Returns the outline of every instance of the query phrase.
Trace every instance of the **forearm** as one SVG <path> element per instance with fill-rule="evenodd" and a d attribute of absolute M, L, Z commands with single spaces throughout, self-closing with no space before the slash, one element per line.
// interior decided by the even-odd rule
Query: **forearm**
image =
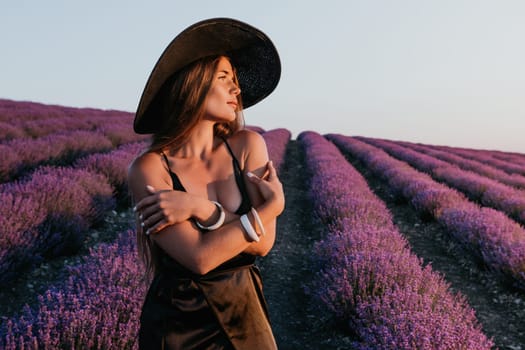
<path fill-rule="evenodd" d="M 215 204 L 211 201 L 205 198 L 200 197 L 195 199 L 191 210 L 192 214 L 191 217 L 200 223 L 204 226 L 209 226 L 218 221 L 220 213 Z M 224 224 L 226 224 L 238 219 L 240 219 L 238 215 L 230 212 L 223 207 L 223 209 L 225 216 Z"/>
<path fill-rule="evenodd" d="M 276 236 L 276 221 L 277 216 L 274 208 L 266 204 L 263 204 L 256 209 L 263 225 L 265 233 L 265 235 L 258 237 L 260 238 L 259 242 L 254 242 L 247 247 L 244 252 L 255 255 L 263 256 L 267 255 L 272 248 L 274 244 Z M 248 217 L 253 226 L 256 227 L 256 223 L 255 219 L 251 213 L 247 213 Z"/>
<path fill-rule="evenodd" d="M 265 256 L 271 249 L 275 241 L 276 233 L 276 218 L 282 211 L 284 204 L 277 201 L 267 201 L 256 207 L 256 209 L 262 222 L 266 234 L 260 237 L 259 242 L 252 242 L 246 246 L 243 252 L 255 255 Z M 195 200 L 192 210 L 192 217 L 204 226 L 213 225 L 219 217 L 220 212 L 214 203 L 204 198 L 199 198 Z M 231 212 L 225 211 L 225 219 L 223 227 L 230 223 L 234 223 L 249 240 L 247 234 L 239 220 L 239 216 Z M 248 211 L 247 215 L 249 220 L 253 227 L 256 227 L 256 222 L 252 213 Z M 211 237 L 215 235 L 210 232 L 203 236 Z M 224 230 L 222 227 L 219 232 Z"/>
<path fill-rule="evenodd" d="M 195 253 L 194 269 L 200 273 L 205 273 L 238 254 L 242 252 L 262 256 L 266 255 L 272 248 L 275 240 L 276 212 L 274 206 L 263 204 L 256 209 L 258 213 L 265 230 L 265 235 L 260 237 L 259 242 L 254 242 L 247 233 L 237 215 L 230 213 L 229 217 L 230 221 L 226 222 L 218 229 L 206 232 L 201 234 L 196 254 Z M 248 218 L 253 227 L 257 227 L 253 214 L 249 211 Z M 260 228 L 257 229 L 260 234 Z"/>

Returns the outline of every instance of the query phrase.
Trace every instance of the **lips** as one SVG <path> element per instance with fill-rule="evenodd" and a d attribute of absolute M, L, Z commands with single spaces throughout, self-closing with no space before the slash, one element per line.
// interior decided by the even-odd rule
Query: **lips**
<path fill-rule="evenodd" d="M 230 101 L 228 102 L 227 103 L 227 104 L 235 108 L 234 109 L 238 108 L 237 107 L 237 102 L 235 101 Z"/>

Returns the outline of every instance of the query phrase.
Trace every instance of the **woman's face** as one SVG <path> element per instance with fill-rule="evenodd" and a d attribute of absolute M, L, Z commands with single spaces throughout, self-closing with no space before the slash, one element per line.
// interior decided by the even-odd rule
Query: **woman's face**
<path fill-rule="evenodd" d="M 215 120 L 219 119 L 219 121 L 231 121 L 235 120 L 238 107 L 238 102 L 237 97 L 240 93 L 240 90 L 234 80 L 234 75 L 232 67 L 228 59 L 222 56 L 219 60 L 208 95 L 206 97 L 206 116 Z"/>

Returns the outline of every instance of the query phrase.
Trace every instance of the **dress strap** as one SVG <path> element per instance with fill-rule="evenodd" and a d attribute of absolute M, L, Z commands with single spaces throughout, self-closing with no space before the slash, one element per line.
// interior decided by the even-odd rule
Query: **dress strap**
<path fill-rule="evenodd" d="M 239 163 L 237 159 L 234 154 L 233 149 L 232 151 L 231 147 L 225 138 L 223 138 L 223 140 L 233 160 L 235 170 L 237 170 L 240 172 L 241 172 L 241 168 Z"/>
<path fill-rule="evenodd" d="M 164 152 L 161 152 L 166 164 L 166 168 L 172 180 L 174 190 L 178 190 L 182 191 L 187 192 L 176 173 L 173 172 L 170 167 L 168 159 Z"/>
<path fill-rule="evenodd" d="M 229 144 L 225 138 L 222 138 L 232 158 L 236 183 L 241 193 L 242 200 L 241 204 L 239 208 L 235 213 L 239 215 L 245 214 L 251 209 L 252 205 L 250 198 L 247 191 L 246 186 L 240 165 L 234 153 Z"/>

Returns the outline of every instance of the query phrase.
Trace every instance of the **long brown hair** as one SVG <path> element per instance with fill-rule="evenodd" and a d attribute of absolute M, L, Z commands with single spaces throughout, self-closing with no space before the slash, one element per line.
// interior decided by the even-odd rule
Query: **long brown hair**
<path fill-rule="evenodd" d="M 160 111 L 163 115 L 163 123 L 159 131 L 152 136 L 151 143 L 147 151 L 152 152 L 160 152 L 166 148 L 177 149 L 187 141 L 197 124 L 203 119 L 205 111 L 205 100 L 212 83 L 220 58 L 226 56 L 210 56 L 198 60 L 182 69 L 170 77 L 163 85 L 156 97 L 162 106 Z M 158 256 L 158 248 L 137 225 L 137 240 L 139 254 L 146 266 L 146 273 L 149 277 L 158 270 L 159 265 Z M 244 124 L 242 113 L 242 99 L 237 94 L 238 107 L 237 117 L 234 121 L 218 123 L 214 125 L 214 135 L 219 137 L 226 138 L 242 128 Z M 234 68 L 233 75 L 235 84 L 239 86 L 236 73 Z"/>

